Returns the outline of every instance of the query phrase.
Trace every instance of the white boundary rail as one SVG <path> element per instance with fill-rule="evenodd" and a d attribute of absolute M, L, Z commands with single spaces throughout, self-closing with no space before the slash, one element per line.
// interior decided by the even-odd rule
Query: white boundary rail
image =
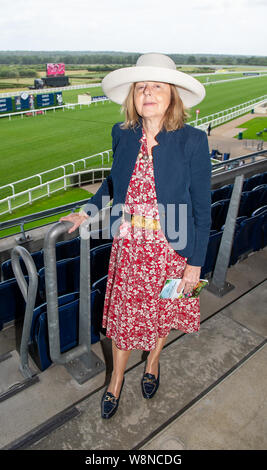
<path fill-rule="evenodd" d="M 7 203 L 9 209 L 0 212 L 0 216 L 8 213 L 12 213 L 12 210 L 19 208 L 25 205 L 31 204 L 32 202 L 37 200 L 51 195 L 51 194 L 63 189 L 65 190 L 70 187 L 77 186 L 81 186 L 81 183 L 88 183 L 93 184 L 99 181 L 103 181 L 105 176 L 105 172 L 110 172 L 111 167 L 101 167 L 103 168 L 92 169 L 88 169 L 84 171 L 80 171 L 65 175 L 46 182 L 39 185 L 18 193 L 12 195 L 5 198 L 0 201 L 0 204 Z M 15 201 L 15 199 L 27 195 L 29 199 L 20 204 L 16 205 L 12 208 L 12 201 Z M 46 188 L 46 192 L 36 197 L 33 197 L 33 192 L 42 188 Z M 51 189 L 51 184 L 63 181 L 63 185 L 54 189 Z M 82 178 L 83 175 L 92 175 L 92 178 L 88 177 L 88 179 Z M 71 177 L 77 177 L 77 181 L 73 182 L 71 181 Z M 98 176 L 100 172 L 102 176 Z M 96 176 L 96 172 L 98 175 Z"/>
<path fill-rule="evenodd" d="M 64 105 L 45 108 L 40 108 L 36 109 L 10 113 L 0 114 L 0 118 L 8 117 L 10 121 L 12 117 L 15 116 L 21 115 L 21 119 L 25 115 L 31 115 L 46 114 L 47 111 L 52 111 L 53 109 L 54 113 L 56 109 L 63 109 L 63 113 L 65 109 L 65 108 L 70 109 L 72 109 L 76 107 L 76 106 L 80 106 L 80 110 L 82 106 L 88 106 L 88 107 L 92 104 L 93 104 L 97 105 L 98 101 L 103 103 L 106 101 L 111 101 L 107 98 L 101 97 L 102 98 L 92 97 L 92 99 L 91 103 L 87 104 L 75 103 L 68 103 Z"/>
<path fill-rule="evenodd" d="M 248 76 L 235 78 L 220 80 L 220 79 L 213 81 L 207 81 L 203 83 L 204 86 L 208 85 L 212 85 L 214 84 L 230 82 L 232 81 L 243 80 L 255 78 L 259 78 L 267 75 L 263 74 L 265 75 L 253 76 Z"/>
<path fill-rule="evenodd" d="M 214 113 L 211 115 L 205 116 L 202 118 L 198 118 L 188 123 L 203 130 L 206 130 L 209 124 L 209 123 L 214 126 L 217 126 L 247 112 L 251 111 L 254 107 L 267 101 L 267 94 L 236 106 Z"/>
<path fill-rule="evenodd" d="M 29 193 L 28 201 L 23 205 L 30 203 L 34 200 L 38 199 L 41 197 L 49 195 L 52 193 L 61 189 L 66 189 L 72 185 L 67 186 L 67 180 L 70 176 L 77 175 L 84 173 L 96 172 L 101 170 L 101 168 L 91 169 L 86 169 L 86 164 L 88 160 L 97 157 L 101 158 L 102 170 L 103 168 L 105 155 L 109 164 L 110 160 L 110 154 L 113 151 L 110 149 L 91 156 L 85 157 L 77 160 L 34 175 L 0 187 L 0 191 L 9 188 L 10 188 L 13 194 L 0 200 L 0 204 L 7 203 L 9 209 L 2 212 L 0 212 L 0 216 L 6 213 L 11 213 L 14 209 L 22 206 L 18 206 L 12 207 L 12 201 L 21 196 Z M 39 178 L 39 185 L 35 185 L 23 191 L 16 192 L 16 185 L 25 181 L 33 181 Z M 44 188 L 46 186 L 47 188 L 47 193 L 39 197 L 33 199 L 32 196 L 33 191 Z M 58 170 L 62 171 L 62 176 L 56 178 L 50 177 L 48 181 L 44 181 L 45 177 L 46 176 Z M 50 185 L 63 179 L 63 185 L 54 191 L 50 191 Z M 78 171 L 77 167 L 79 163 L 83 165 L 83 170 Z M 72 166 L 72 172 L 68 174 L 68 167 Z M 92 185 L 94 182 L 94 173 L 92 179 Z M 79 176 L 79 181 L 81 180 Z"/>
<path fill-rule="evenodd" d="M 18 96 L 22 93 L 26 91 L 29 94 L 47 93 L 52 92 L 62 91 L 79 89 L 97 87 L 101 86 L 101 85 L 100 81 L 99 83 L 91 84 L 69 85 L 71 86 L 62 87 L 46 88 L 40 89 L 15 91 L 11 92 L 0 93 L 0 98 L 16 96 Z"/>

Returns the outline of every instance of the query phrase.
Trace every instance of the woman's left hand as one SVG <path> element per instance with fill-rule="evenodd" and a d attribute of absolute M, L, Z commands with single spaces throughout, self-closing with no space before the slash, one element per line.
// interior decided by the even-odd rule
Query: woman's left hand
<path fill-rule="evenodd" d="M 193 289 L 198 282 L 200 278 L 201 267 L 199 266 L 192 266 L 187 264 L 184 271 L 183 277 L 177 289 L 180 292 L 184 287 L 183 293 L 186 294 L 191 293 Z"/>

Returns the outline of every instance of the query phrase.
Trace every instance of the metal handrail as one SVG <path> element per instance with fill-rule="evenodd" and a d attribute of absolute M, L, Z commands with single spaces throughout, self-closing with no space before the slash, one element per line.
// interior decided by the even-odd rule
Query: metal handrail
<path fill-rule="evenodd" d="M 30 378 L 37 374 L 31 371 L 28 361 L 28 346 L 32 322 L 33 313 L 35 305 L 38 283 L 38 276 L 35 264 L 29 252 L 23 246 L 15 246 L 12 251 L 11 256 L 11 260 L 12 266 L 16 279 L 26 303 L 25 316 L 24 318 L 23 329 L 20 347 L 20 370 L 25 378 Z M 19 258 L 22 258 L 26 266 L 29 278 L 29 282 L 28 286 L 22 271 Z"/>
<path fill-rule="evenodd" d="M 44 240 L 44 259 L 45 273 L 46 295 L 47 307 L 48 329 L 49 338 L 50 354 L 52 361 L 59 364 L 63 364 L 78 357 L 79 356 L 88 352 L 88 344 L 79 344 L 79 346 L 63 354 L 60 351 L 60 335 L 58 311 L 58 296 L 56 262 L 56 249 L 55 245 L 58 237 L 66 232 L 73 225 L 69 222 L 62 222 L 54 225 L 47 233 Z M 89 333 L 88 335 L 87 340 L 90 341 Z"/>
<path fill-rule="evenodd" d="M 59 222 L 53 226 L 47 233 L 44 240 L 44 255 L 45 277 L 46 292 L 47 312 L 48 328 L 50 355 L 53 362 L 57 364 L 67 365 L 78 358 L 82 362 L 88 373 L 88 378 L 104 370 L 104 366 L 99 358 L 91 352 L 91 305 L 90 282 L 90 237 L 81 238 L 80 265 L 80 286 L 79 319 L 79 345 L 64 353 L 61 353 L 60 346 L 60 334 L 58 304 L 57 274 L 56 259 L 56 240 L 74 225 L 70 222 L 65 221 Z M 93 222 L 93 217 L 89 222 Z"/>
<path fill-rule="evenodd" d="M 226 294 L 234 288 L 232 284 L 226 281 L 227 274 L 233 245 L 236 223 L 236 221 L 238 214 L 244 178 L 244 174 L 236 175 L 235 179 L 227 213 L 225 224 L 215 265 L 211 282 L 207 288 L 212 293 L 220 297 Z"/>

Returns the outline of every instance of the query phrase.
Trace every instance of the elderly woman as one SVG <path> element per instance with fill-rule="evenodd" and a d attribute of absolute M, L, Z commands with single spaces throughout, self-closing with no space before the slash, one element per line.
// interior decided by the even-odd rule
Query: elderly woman
<path fill-rule="evenodd" d="M 80 214 L 72 214 L 62 219 L 74 222 L 73 232 L 88 216 L 93 203 L 99 211 L 103 206 L 102 198 L 108 195 L 113 201 L 110 221 L 114 236 L 111 253 L 102 323 L 108 337 L 112 339 L 113 369 L 111 380 L 102 398 L 101 406 L 103 418 L 111 418 L 118 408 L 127 362 L 132 349 L 149 351 L 141 384 L 141 388 L 144 398 L 151 399 L 158 389 L 160 378 L 160 354 L 171 329 L 177 329 L 186 333 L 199 331 L 200 321 L 199 298 L 189 297 L 192 290 L 199 280 L 202 266 L 205 260 L 210 228 L 210 188 L 211 166 L 206 133 L 185 124 L 187 116 L 186 109 L 199 103 L 205 96 L 204 87 L 192 77 L 176 70 L 175 63 L 167 56 L 155 53 L 142 55 L 135 66 L 113 71 L 104 78 L 102 86 L 105 93 L 111 100 L 124 106 L 125 120 L 123 124 L 115 124 L 112 130 L 113 146 L 113 163 L 110 174 Z M 185 297 L 172 300 L 160 298 L 160 293 L 167 278 L 182 278 L 178 291 L 182 289 Z"/>

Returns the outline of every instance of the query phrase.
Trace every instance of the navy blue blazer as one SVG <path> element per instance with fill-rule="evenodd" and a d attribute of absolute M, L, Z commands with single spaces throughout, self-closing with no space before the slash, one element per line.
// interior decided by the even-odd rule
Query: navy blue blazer
<path fill-rule="evenodd" d="M 196 266 L 202 266 L 205 261 L 211 223 L 211 164 L 206 133 L 188 125 L 184 125 L 184 127 L 175 131 L 168 132 L 162 129 L 156 137 L 157 145 L 153 147 L 153 157 L 155 184 L 161 227 L 169 243 L 176 252 L 187 258 L 187 263 Z M 112 129 L 113 162 L 110 174 L 104 181 L 95 195 L 91 198 L 83 209 L 92 216 L 105 206 L 109 200 L 113 198 L 113 202 L 110 219 L 111 237 L 115 234 L 121 221 L 122 207 L 125 202 L 128 187 L 140 148 L 140 140 L 142 136 L 142 125 L 138 126 L 134 129 L 121 129 L 120 124 L 116 123 Z"/>

